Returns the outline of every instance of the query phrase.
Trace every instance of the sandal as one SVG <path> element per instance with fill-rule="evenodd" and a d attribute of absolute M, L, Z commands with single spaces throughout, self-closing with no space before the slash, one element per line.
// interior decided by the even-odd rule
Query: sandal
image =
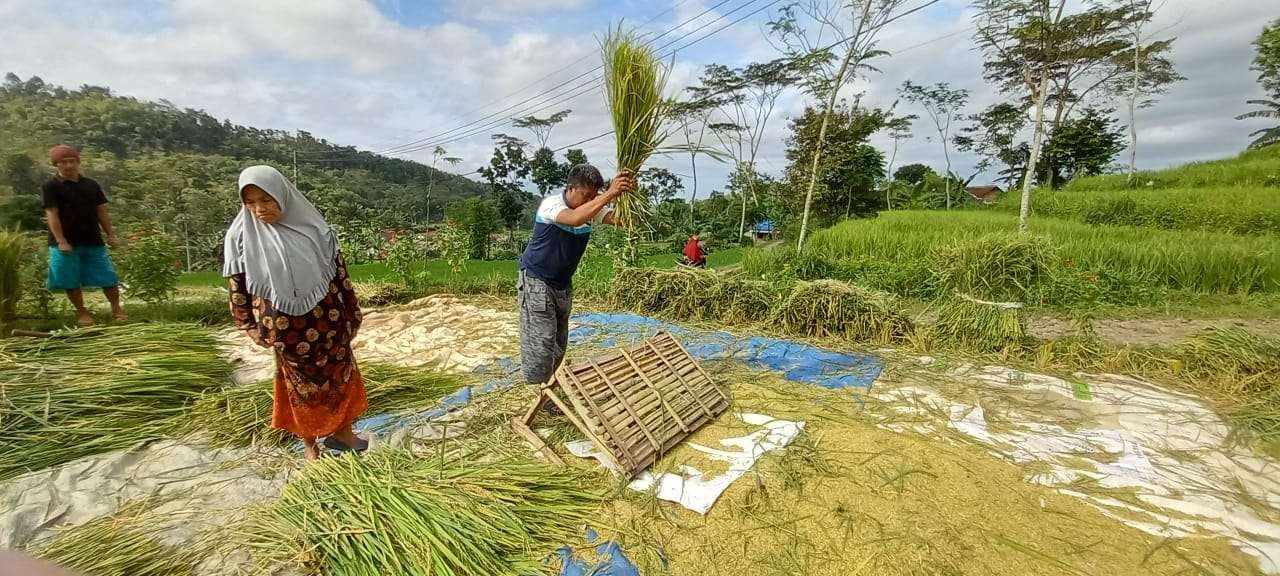
<path fill-rule="evenodd" d="M 365 439 L 360 438 L 358 444 L 353 447 L 346 444 L 335 437 L 329 436 L 324 439 L 323 443 L 325 447 L 338 452 L 351 452 L 360 453 L 366 451 L 369 446 L 369 442 Z"/>
<path fill-rule="evenodd" d="M 85 328 L 94 326 L 96 323 L 94 319 L 90 313 L 85 315 L 78 315 L 77 320 L 77 325 L 80 327 Z"/>

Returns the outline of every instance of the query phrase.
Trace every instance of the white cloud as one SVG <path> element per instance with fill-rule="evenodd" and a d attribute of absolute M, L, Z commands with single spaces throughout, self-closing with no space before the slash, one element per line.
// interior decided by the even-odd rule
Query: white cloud
<path fill-rule="evenodd" d="M 560 10 L 574 10 L 584 8 L 589 4 L 591 0 L 490 0 L 483 2 L 478 2 L 474 0 L 451 0 L 451 11 L 456 15 L 462 18 L 486 21 L 499 21 L 515 19 L 523 19 Z"/>
<path fill-rule="evenodd" d="M 609 129 L 600 91 L 587 85 L 576 99 L 559 103 L 553 94 L 566 94 L 592 76 L 571 79 L 597 65 L 595 36 L 608 22 L 572 35 L 561 34 L 565 22 L 551 19 L 589 4 L 586 0 L 500 1 L 469 8 L 523 19 L 506 29 L 468 24 L 478 14 L 425 26 L 408 26 L 390 18 L 401 13 L 394 0 L 380 0 L 385 11 L 365 0 L 279 0 L 265 3 L 248 0 L 152 0 L 125 8 L 110 0 L 81 1 L 74 12 L 54 13 L 37 0 L 0 0 L 0 62 L 23 77 L 38 74 L 49 82 L 74 87 L 84 83 L 111 86 L 116 92 L 198 108 L 255 127 L 305 130 L 335 142 L 377 150 L 444 132 L 549 90 L 559 90 L 494 116 L 495 120 L 528 113 L 540 103 L 539 116 L 570 107 L 574 112 L 551 136 L 556 148 L 601 134 Z M 1247 108 L 1243 100 L 1261 95 L 1248 70 L 1252 40 L 1263 24 L 1251 0 L 1228 0 L 1207 5 L 1195 0 L 1170 0 L 1154 30 L 1174 25 L 1176 66 L 1188 78 L 1139 116 L 1141 166 L 1153 167 L 1232 154 L 1243 148 L 1254 125 L 1230 119 Z M 883 33 L 880 47 L 895 53 L 875 63 L 883 72 L 859 80 L 846 94 L 865 90 L 864 105 L 888 107 L 903 79 L 971 89 L 971 113 L 1001 98 L 982 78 L 982 57 L 973 48 L 966 0 L 950 0 L 943 6 L 902 20 Z M 773 13 L 762 13 L 680 53 L 669 86 L 673 92 L 695 82 L 707 62 L 737 65 L 777 57 L 762 35 L 761 23 Z M 767 133 L 760 166 L 776 174 L 783 169 L 787 120 L 801 113 L 808 98 L 796 91 L 783 95 Z M 501 131 L 528 137 L 517 128 L 497 127 L 442 145 L 466 160 L 459 170 L 468 171 L 486 162 L 492 149 L 488 134 Z M 941 167 L 941 145 L 925 138 L 932 128 L 922 121 L 915 126 L 916 137 L 901 149 L 896 165 L 917 161 Z M 704 12 L 710 1 L 687 0 L 651 27 L 662 31 Z M 728 166 L 700 160 L 699 195 L 722 186 Z M 603 138 L 584 145 L 590 157 L 608 171 L 612 167 L 613 139 Z M 761 5 L 755 4 L 708 26 L 677 45 L 692 41 Z M 680 155 L 653 162 L 687 175 L 688 159 Z M 722 15 L 715 11 L 663 39 L 668 41 Z M 973 159 L 952 154 L 957 171 L 967 171 Z M 663 8 L 639 2 L 634 10 L 651 15 Z M 407 157 L 429 161 L 429 148 Z M 888 141 L 880 135 L 874 141 L 886 149 Z"/>

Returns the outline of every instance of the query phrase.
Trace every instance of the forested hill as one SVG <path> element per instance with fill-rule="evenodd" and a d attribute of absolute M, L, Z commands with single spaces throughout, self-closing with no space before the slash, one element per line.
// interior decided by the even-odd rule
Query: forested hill
<path fill-rule="evenodd" d="M 36 76 L 25 80 L 9 73 L 0 91 L 0 227 L 40 228 L 38 195 L 41 182 L 53 173 L 44 154 L 56 143 L 69 143 L 82 148 L 84 172 L 104 184 L 112 201 L 113 212 L 124 227 L 151 221 L 175 232 L 197 249 L 200 262 L 207 265 L 216 259 L 217 240 L 237 208 L 235 185 L 239 170 L 251 164 L 271 164 L 292 176 L 296 152 L 298 185 L 338 228 L 396 228 L 428 221 L 428 189 L 431 222 L 440 221 L 445 203 L 484 193 L 485 185 L 415 162 L 385 157 L 328 142 L 305 132 L 294 133 L 240 126 L 198 110 L 178 108 L 167 101 L 148 102 L 112 94 L 109 88 L 84 86 L 74 91 L 46 84 Z"/>

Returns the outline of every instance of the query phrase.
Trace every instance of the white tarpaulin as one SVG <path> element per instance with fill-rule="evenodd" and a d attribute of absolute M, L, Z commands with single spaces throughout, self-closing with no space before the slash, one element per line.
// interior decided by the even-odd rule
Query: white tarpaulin
<path fill-rule="evenodd" d="M 1192 396 L 1156 388 L 1137 379 L 1114 375 L 1075 374 L 1075 382 L 1006 368 L 965 365 L 942 372 L 945 378 L 931 381 L 908 374 L 879 381 L 873 397 L 894 412 L 911 416 L 908 422 L 889 422 L 884 428 L 937 435 L 943 426 L 979 443 L 995 455 L 1020 464 L 1041 463 L 1027 479 L 1090 502 L 1106 514 L 1149 533 L 1173 538 L 1209 533 L 1221 535 L 1260 560 L 1264 572 L 1280 574 L 1280 467 L 1235 441 L 1228 426 L 1211 409 Z M 1107 490 L 1132 493 L 1135 498 L 1110 498 Z M 920 364 L 933 364 L 934 360 L 921 358 Z"/>
<path fill-rule="evenodd" d="M 750 471 L 757 461 L 767 453 L 784 448 L 792 442 L 804 428 L 805 423 L 782 420 L 759 414 L 742 413 L 736 415 L 746 424 L 761 427 L 750 435 L 720 440 L 723 449 L 707 447 L 690 442 L 685 445 L 711 459 L 728 463 L 730 467 L 724 474 L 706 478 L 703 472 L 692 466 L 682 465 L 680 474 L 667 472 L 655 476 L 648 469 L 637 475 L 628 486 L 632 490 L 646 492 L 656 489 L 656 498 L 677 503 L 700 514 L 706 514 L 722 494 L 737 480 Z M 566 448 L 577 457 L 604 459 L 588 439 L 566 443 Z"/>

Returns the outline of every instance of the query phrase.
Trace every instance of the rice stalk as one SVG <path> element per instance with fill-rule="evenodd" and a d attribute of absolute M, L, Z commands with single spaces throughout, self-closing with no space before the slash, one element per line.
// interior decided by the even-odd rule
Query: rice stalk
<path fill-rule="evenodd" d="M 1019 347 L 1026 342 L 1026 328 L 1017 308 L 1009 308 L 964 298 L 952 298 L 937 302 L 931 307 L 936 316 L 934 323 L 929 327 L 929 335 L 933 340 L 970 350 L 985 352 L 998 352 L 1006 349 Z"/>
<path fill-rule="evenodd" d="M 831 336 L 859 341 L 889 343 L 903 339 L 913 330 L 912 322 L 901 310 L 890 295 L 833 280 L 818 280 L 810 282 L 798 282 L 782 303 L 774 309 L 769 321 L 780 329 L 796 334 L 817 337 Z"/>
<path fill-rule="evenodd" d="M 251 513 L 243 536 L 246 544 L 265 568 L 284 562 L 305 567 L 308 572 L 339 576 L 376 576 L 391 574 L 414 576 L 493 575 L 545 573 L 541 558 L 578 534 L 600 498 L 583 490 L 581 480 L 571 471 L 552 469 L 540 463 L 514 460 L 480 463 L 469 454 L 442 463 L 435 458 L 419 458 L 408 450 L 381 449 L 357 458 L 349 456 L 323 459 L 306 467 L 283 491 L 278 501 Z"/>
<path fill-rule="evenodd" d="M 663 96 L 670 68 L 659 60 L 655 52 L 636 31 L 624 29 L 621 23 L 610 30 L 600 42 L 604 69 L 605 100 L 611 116 L 616 142 L 616 160 L 619 170 L 629 170 L 635 175 L 666 138 L 663 128 L 670 104 Z M 636 189 L 616 200 L 616 216 L 621 226 L 630 232 L 629 239 L 638 231 L 647 229 L 650 212 L 648 200 L 640 190 Z"/>
<path fill-rule="evenodd" d="M 193 324 L 137 324 L 72 332 L 71 335 L 42 340 L 30 339 L 0 340 L 0 452 L 7 456 L 0 461 L 0 480 L 60 464 L 82 457 L 127 448 L 141 442 L 173 435 L 187 428 L 186 412 L 205 390 L 217 388 L 230 379 L 231 366 L 217 354 L 218 341 L 210 331 Z"/>
<path fill-rule="evenodd" d="M 142 503 L 133 503 L 111 516 L 105 516 L 65 530 L 35 551 L 37 556 L 88 576 L 189 576 L 195 573 L 196 554 L 185 548 L 164 546 L 149 529 L 153 522 L 140 515 Z"/>
<path fill-rule="evenodd" d="M 213 445 L 223 447 L 237 447 L 257 445 L 282 445 L 292 438 L 287 432 L 270 427 L 273 402 L 273 384 L 270 379 L 250 385 L 229 385 L 205 394 L 192 406 L 190 422 L 194 433 L 207 432 Z M 364 381 L 368 403 L 366 414 L 372 415 L 403 411 L 433 406 L 442 398 L 455 392 L 466 384 L 461 378 L 420 368 L 409 368 L 383 363 L 362 363 L 360 368 Z"/>
<path fill-rule="evenodd" d="M 0 322 L 6 322 L 14 320 L 17 315 L 17 306 L 22 297 L 21 282 L 21 267 L 22 257 L 27 245 L 26 237 L 21 233 L 14 231 L 0 231 Z"/>

